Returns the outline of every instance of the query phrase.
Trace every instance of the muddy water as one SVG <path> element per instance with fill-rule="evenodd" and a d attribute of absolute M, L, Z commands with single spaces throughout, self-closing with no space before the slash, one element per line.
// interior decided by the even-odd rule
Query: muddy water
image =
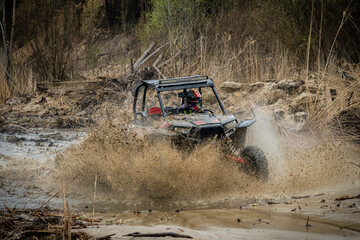
<path fill-rule="evenodd" d="M 358 147 L 347 142 L 304 136 L 277 136 L 263 125 L 249 132 L 249 143 L 258 145 L 266 151 L 270 167 L 270 181 L 265 183 L 252 178 L 239 170 L 238 165 L 222 158 L 221 147 L 216 142 L 194 147 L 193 151 L 181 152 L 169 143 L 164 141 L 150 142 L 138 139 L 124 127 L 110 124 L 86 134 L 82 132 L 42 131 L 19 135 L 0 135 L 1 171 L 0 200 L 12 207 L 37 207 L 49 199 L 62 185 L 66 185 L 66 195 L 72 209 L 88 217 L 102 218 L 102 225 L 112 225 L 102 228 L 95 233 L 100 237 L 104 232 L 115 231 L 119 237 L 132 231 L 163 231 L 180 229 L 200 239 L 215 239 L 222 238 L 235 239 L 241 234 L 245 239 L 257 237 L 283 238 L 290 232 L 294 238 L 335 239 L 344 235 L 348 238 L 357 238 L 360 227 L 359 200 L 350 200 L 338 207 L 334 199 L 343 195 L 354 196 L 360 194 L 359 169 L 349 163 L 358 161 L 359 151 Z M 61 198 L 57 197 L 47 204 L 52 207 L 61 208 Z M 310 229 L 304 228 L 304 222 L 307 216 L 311 216 L 312 222 Z M 303 200 L 296 200 L 295 196 L 311 196 Z M 268 202 L 276 202 L 275 206 Z"/>
<path fill-rule="evenodd" d="M 104 224 L 99 228 L 90 228 L 85 231 L 97 236 L 104 236 L 108 234 L 115 234 L 114 239 L 125 239 L 121 236 L 134 232 L 148 233 L 173 232 L 190 236 L 196 239 L 341 239 L 358 239 L 360 235 L 358 232 L 343 226 L 339 226 L 329 221 L 325 221 L 319 218 L 312 217 L 306 228 L 307 216 L 302 214 L 278 212 L 272 209 L 263 210 L 255 207 L 250 207 L 243 209 L 217 209 L 195 210 L 175 212 L 142 212 L 138 214 L 128 213 L 121 213 L 97 215 L 94 219 L 102 219 L 100 224 Z"/>
<path fill-rule="evenodd" d="M 7 133 L 0 133 L 0 155 L 10 157 L 15 159 L 24 158 L 35 159 L 43 162 L 50 158 L 54 158 L 57 153 L 58 152 L 63 150 L 70 146 L 70 145 L 78 143 L 82 141 L 86 135 L 86 133 L 82 131 L 53 130 L 39 129 L 31 129 L 26 133 L 15 133 L 11 134 Z"/>
<path fill-rule="evenodd" d="M 62 152 L 67 148 L 82 141 L 86 136 L 85 131 L 75 131 L 44 129 L 30 129 L 25 133 L 0 133 L 0 200 L 10 207 L 14 207 L 21 208 L 25 207 L 30 208 L 36 208 L 42 203 L 46 201 L 55 189 L 49 182 L 56 166 L 54 164 L 54 159 L 57 154 Z M 56 205 L 59 206 L 60 200 L 55 198 Z"/>

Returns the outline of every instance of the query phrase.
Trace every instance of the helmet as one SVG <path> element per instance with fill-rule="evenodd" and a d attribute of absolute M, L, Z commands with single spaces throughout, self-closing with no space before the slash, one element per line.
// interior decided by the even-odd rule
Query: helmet
<path fill-rule="evenodd" d="M 200 103 L 201 99 L 202 99 L 201 95 L 198 91 L 194 90 L 189 90 L 185 99 L 184 104 L 189 108 L 196 111 L 200 109 L 201 108 Z"/>

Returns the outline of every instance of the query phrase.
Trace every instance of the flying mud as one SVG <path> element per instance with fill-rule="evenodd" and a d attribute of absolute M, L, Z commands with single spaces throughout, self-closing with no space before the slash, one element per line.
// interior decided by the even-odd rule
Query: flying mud
<path fill-rule="evenodd" d="M 156 142 L 139 139 L 122 124 L 106 124 L 103 128 L 93 130 L 82 144 L 71 149 L 56 158 L 58 169 L 56 180 L 61 179 L 65 182 L 80 174 L 81 176 L 69 190 L 91 198 L 97 190 L 97 200 L 111 200 L 117 202 L 133 200 L 140 201 L 181 201 L 194 202 L 198 201 L 219 202 L 238 200 L 284 198 L 296 195 L 315 194 L 351 184 L 358 179 L 358 170 L 352 164 L 360 154 L 357 148 L 350 143 L 324 137 L 306 136 L 278 136 L 267 119 L 262 118 L 251 128 L 247 141 L 253 145 L 259 145 L 264 149 L 269 160 L 270 176 L 267 182 L 256 179 L 239 170 L 239 164 L 223 156 L 220 144 L 214 140 L 204 145 L 191 146 L 191 150 L 183 152 L 168 142 L 160 140 Z"/>

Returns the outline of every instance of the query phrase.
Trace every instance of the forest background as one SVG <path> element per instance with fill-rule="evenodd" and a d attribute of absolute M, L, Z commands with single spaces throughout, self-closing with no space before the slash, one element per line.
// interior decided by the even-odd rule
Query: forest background
<path fill-rule="evenodd" d="M 34 94 L 39 83 L 85 80 L 95 76 L 127 76 L 134 72 L 134 63 L 153 42 L 158 50 L 140 69 L 150 65 L 156 68 L 161 76 L 169 77 L 198 74 L 211 75 L 218 82 L 228 81 L 244 83 L 299 77 L 307 81 L 310 76 L 317 79 L 319 84 L 327 85 L 342 81 L 340 76 L 358 79 L 358 65 L 360 58 L 360 0 L 316 0 L 310 1 L 292 0 L 104 0 L 0 0 L 1 41 L 0 66 L 0 103 L 4 103 L 7 98 L 24 94 Z"/>

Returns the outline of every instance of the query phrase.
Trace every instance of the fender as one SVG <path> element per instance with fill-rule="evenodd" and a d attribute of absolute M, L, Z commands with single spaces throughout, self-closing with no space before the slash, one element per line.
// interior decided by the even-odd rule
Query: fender
<path fill-rule="evenodd" d="M 252 124 L 256 122 L 256 120 L 242 120 L 238 125 L 232 138 L 234 142 L 233 141 L 234 146 L 238 149 L 242 149 L 245 147 L 245 143 L 247 131 L 247 127 L 251 126 Z"/>
<path fill-rule="evenodd" d="M 241 121 L 237 127 L 237 129 L 240 128 L 246 128 L 250 126 L 257 121 L 253 119 L 251 120 L 245 120 Z"/>

